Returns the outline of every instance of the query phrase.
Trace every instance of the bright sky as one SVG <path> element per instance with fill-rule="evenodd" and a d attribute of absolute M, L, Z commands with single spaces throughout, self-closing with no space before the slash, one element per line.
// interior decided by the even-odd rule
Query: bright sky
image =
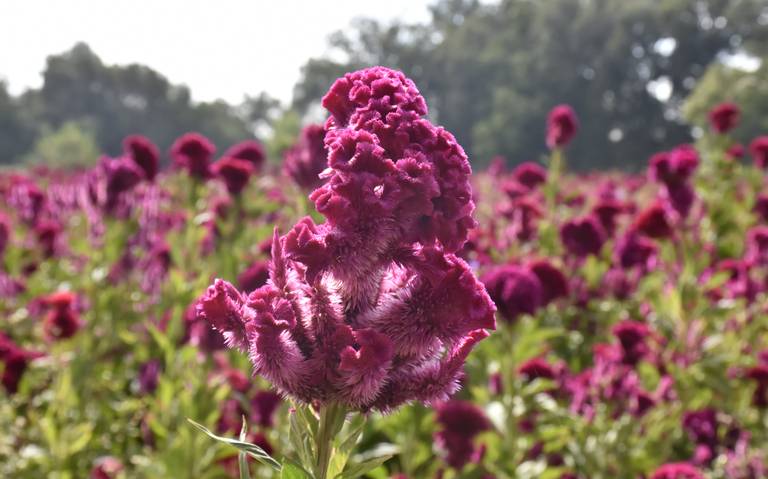
<path fill-rule="evenodd" d="M 334 31 L 348 27 L 352 19 L 363 16 L 386 20 L 424 21 L 429 18 L 427 8 L 430 0 L 281 0 L 275 1 L 245 0 L 3 0 L 0 13 L 0 77 L 7 81 L 12 92 L 16 94 L 29 87 L 38 87 L 42 82 L 41 73 L 48 55 L 68 50 L 78 41 L 84 41 L 108 64 L 142 63 L 158 71 L 174 83 L 188 84 L 196 100 L 224 99 L 238 104 L 246 93 L 255 94 L 263 90 L 283 100 L 290 99 L 293 85 L 298 78 L 301 65 L 309 58 L 327 52 L 327 36 Z"/>

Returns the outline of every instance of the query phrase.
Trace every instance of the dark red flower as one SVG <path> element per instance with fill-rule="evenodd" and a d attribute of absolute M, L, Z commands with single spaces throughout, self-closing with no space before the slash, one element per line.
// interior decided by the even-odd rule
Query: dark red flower
<path fill-rule="evenodd" d="M 768 223 L 768 194 L 764 193 L 760 193 L 757 198 L 753 210 L 761 221 Z"/>
<path fill-rule="evenodd" d="M 302 131 L 296 144 L 287 150 L 284 156 L 283 171 L 302 189 L 310 191 L 322 184 L 324 180 L 320 176 L 327 166 L 327 151 L 324 143 L 325 131 L 322 125 L 308 125 Z"/>
<path fill-rule="evenodd" d="M 620 343 L 622 352 L 622 362 L 629 365 L 634 366 L 649 353 L 649 349 L 646 340 L 650 335 L 650 329 L 646 324 L 635 321 L 627 320 L 623 320 L 614 326 L 613 333 L 618 339 Z"/>
<path fill-rule="evenodd" d="M 156 146 L 146 137 L 139 135 L 133 135 L 126 137 L 123 141 L 123 147 L 126 155 L 143 170 L 144 176 L 148 181 L 153 181 L 158 172 L 159 164 L 159 152 Z"/>
<path fill-rule="evenodd" d="M 547 125 L 546 142 L 549 148 L 553 149 L 567 145 L 575 135 L 578 128 L 578 122 L 575 114 L 572 108 L 567 105 L 558 105 L 550 111 L 547 121 Z"/>
<path fill-rule="evenodd" d="M 543 358 L 533 358 L 523 363 L 518 369 L 519 374 L 527 381 L 532 381 L 539 378 L 554 380 L 557 376 L 557 372 L 553 366 Z"/>
<path fill-rule="evenodd" d="M 0 211 L 0 258 L 1 258 L 8 244 L 10 239 L 11 231 L 10 220 Z"/>
<path fill-rule="evenodd" d="M 745 149 L 743 145 L 738 143 L 729 147 L 726 151 L 726 157 L 731 160 L 734 160 L 743 158 L 745 154 Z"/>
<path fill-rule="evenodd" d="M 198 133 L 186 133 L 177 139 L 171 147 L 171 156 L 175 164 L 180 167 L 187 170 L 190 176 L 200 179 L 206 179 L 210 177 L 210 162 L 215 150 L 215 146 L 205 137 Z"/>
<path fill-rule="evenodd" d="M 704 479 L 703 474 L 695 467 L 687 463 L 669 463 L 661 466 L 651 475 L 650 479 Z"/>
<path fill-rule="evenodd" d="M 570 220 L 563 224 L 560 229 L 560 237 L 562 242 L 569 254 L 581 258 L 591 255 L 597 255 L 600 251 L 605 241 L 605 233 L 598 219 L 593 215 L 588 215 L 584 217 Z"/>
<path fill-rule="evenodd" d="M 709 113 L 709 118 L 710 124 L 713 130 L 718 133 L 726 133 L 734 128 L 738 123 L 740 115 L 740 110 L 736 104 L 728 102 L 724 102 L 714 107 Z"/>
<path fill-rule="evenodd" d="M 641 212 L 636 218 L 632 228 L 634 230 L 652 238 L 667 238 L 671 236 L 673 232 L 666 209 L 659 200 Z"/>
<path fill-rule="evenodd" d="M 58 340 L 72 337 L 82 327 L 82 322 L 77 312 L 74 308 L 76 297 L 73 293 L 66 291 L 62 291 L 47 296 L 44 300 L 45 304 L 50 308 L 43 322 L 44 336 L 50 340 Z"/>
<path fill-rule="evenodd" d="M 446 452 L 446 462 L 452 467 L 460 469 L 475 457 L 478 450 L 473 443 L 476 436 L 482 432 L 491 429 L 491 424 L 482 410 L 470 402 L 458 400 L 452 400 L 438 404 L 435 409 L 437 413 L 436 420 L 443 428 L 435 434 L 435 440 L 438 446 Z"/>
<path fill-rule="evenodd" d="M 90 473 L 90 479 L 116 479 L 121 471 L 123 471 L 124 467 L 120 460 L 111 456 L 107 456 L 97 459 L 95 464 Z"/>
<path fill-rule="evenodd" d="M 512 172 L 513 177 L 521 184 L 530 189 L 536 188 L 537 186 L 546 182 L 546 170 L 539 164 L 531 162 L 524 162 L 526 163 L 519 164 Z"/>
<path fill-rule="evenodd" d="M 561 270 L 556 267 L 548 260 L 542 259 L 530 263 L 528 267 L 538 278 L 542 287 L 542 303 L 546 304 L 559 298 L 568 296 L 569 292 L 569 287 L 568 280 Z"/>
<path fill-rule="evenodd" d="M 261 390 L 255 394 L 251 403 L 255 422 L 263 427 L 271 428 L 274 424 L 274 414 L 279 408 L 282 402 L 281 396 L 272 391 Z"/>
<path fill-rule="evenodd" d="M 258 260 L 252 263 L 248 268 L 238 275 L 238 286 L 243 292 L 247 294 L 262 286 L 267 282 L 269 276 L 268 261 Z"/>
<path fill-rule="evenodd" d="M 496 305 L 502 316 L 509 321 L 515 321 L 520 314 L 534 314 L 543 302 L 543 287 L 538 277 L 528 269 L 513 264 L 496 268 L 486 273 L 481 279 L 485 285 L 489 295 Z"/>
<path fill-rule="evenodd" d="M 234 158 L 247 161 L 252 164 L 254 171 L 260 170 L 266 158 L 263 146 L 258 142 L 254 140 L 245 140 L 231 147 L 225 152 L 224 157 Z"/>
<path fill-rule="evenodd" d="M 213 164 L 212 172 L 223 180 L 229 193 L 234 196 L 239 195 L 247 185 L 251 175 L 254 171 L 254 167 L 252 163 L 246 160 L 229 157 L 223 157 Z"/>
<path fill-rule="evenodd" d="M 139 369 L 138 379 L 139 385 L 139 389 L 142 394 L 152 394 L 156 389 L 158 385 L 161 366 L 160 360 L 153 359 L 142 364 Z"/>
<path fill-rule="evenodd" d="M 749 150 L 753 158 L 754 165 L 762 169 L 768 167 L 768 136 L 761 136 L 756 138 L 750 143 Z"/>

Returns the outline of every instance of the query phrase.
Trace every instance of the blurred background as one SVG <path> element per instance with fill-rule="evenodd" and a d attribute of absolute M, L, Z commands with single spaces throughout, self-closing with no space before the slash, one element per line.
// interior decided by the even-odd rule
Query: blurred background
<path fill-rule="evenodd" d="M 221 146 L 253 136 L 266 144 L 271 160 L 278 162 L 305 123 L 324 119 L 319 100 L 335 78 L 348 71 L 376 64 L 402 69 L 420 88 L 430 106 L 432 119 L 454 133 L 476 167 L 486 166 L 495 155 L 503 155 L 510 165 L 538 159 L 545 151 L 543 131 L 547 112 L 559 102 L 573 105 L 583 126 L 569 153 L 569 166 L 578 170 L 641 169 L 655 150 L 692 140 L 701 133 L 709 106 L 728 99 L 741 106 L 744 120 L 734 132 L 736 140 L 746 141 L 768 129 L 768 107 L 768 0 L 501 0 L 418 0 L 306 2 L 221 1 L 69 1 L 13 0 L 3 3 L 0 21 L 0 166 L 42 164 L 79 167 L 85 161 L 95 163 L 100 152 L 118 155 L 123 137 L 136 132 L 147 136 L 165 150 L 182 132 L 199 131 Z"/>

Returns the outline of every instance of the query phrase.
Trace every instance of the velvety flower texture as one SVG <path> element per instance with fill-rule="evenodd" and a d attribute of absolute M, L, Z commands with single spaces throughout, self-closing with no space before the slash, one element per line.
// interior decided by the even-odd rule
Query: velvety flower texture
<path fill-rule="evenodd" d="M 558 105 L 551 110 L 548 116 L 547 121 L 546 143 L 549 148 L 553 149 L 567 145 L 572 140 L 576 133 L 578 128 L 578 123 L 574 110 L 568 105 Z"/>
<path fill-rule="evenodd" d="M 476 436 L 484 431 L 491 429 L 491 424 L 482 410 L 471 402 L 458 400 L 450 400 L 436 406 L 437 415 L 436 420 L 443 428 L 435 434 L 435 443 L 446 452 L 446 462 L 452 467 L 460 469 L 469 462 L 480 459 L 479 453 L 482 449 L 476 447 L 473 442 Z"/>
<path fill-rule="evenodd" d="M 308 125 L 302 130 L 297 143 L 287 150 L 284 157 L 283 170 L 300 188 L 309 191 L 321 185 L 323 180 L 320 176 L 327 166 L 327 152 L 324 141 L 326 131 L 322 125 Z"/>
<path fill-rule="evenodd" d="M 740 115 L 740 110 L 736 104 L 729 102 L 724 102 L 714 107 L 708 114 L 710 124 L 713 130 L 718 133 L 726 133 L 734 128 L 738 123 Z"/>
<path fill-rule="evenodd" d="M 703 474 L 695 467 L 687 463 L 669 463 L 661 466 L 650 476 L 650 479 L 704 479 Z"/>
<path fill-rule="evenodd" d="M 159 169 L 159 152 L 156 146 L 146 137 L 139 135 L 133 135 L 126 137 L 123 141 L 123 146 L 126 157 L 127 156 L 142 169 L 145 178 L 149 181 L 153 181 Z"/>
<path fill-rule="evenodd" d="M 200 179 L 206 179 L 210 177 L 210 161 L 216 149 L 214 145 L 205 137 L 198 133 L 186 133 L 177 139 L 171 147 L 171 157 L 176 165 L 186 170 L 193 177 Z"/>
<path fill-rule="evenodd" d="M 768 136 L 762 136 L 755 138 L 750 144 L 749 149 L 751 156 L 752 154 L 754 164 L 759 168 L 763 169 L 768 166 Z"/>
<path fill-rule="evenodd" d="M 198 314 L 222 333 L 228 345 L 248 352 L 256 372 L 271 381 L 279 391 L 309 404 L 337 402 L 359 410 L 390 410 L 408 401 L 434 402 L 445 399 L 457 389 L 463 363 L 471 348 L 495 327 L 494 305 L 465 262 L 453 254 L 466 242 L 468 229 L 474 226 L 468 159 L 451 134 L 426 120 L 427 108 L 415 85 L 400 72 L 378 66 L 344 75 L 336 81 L 322 103 L 332 114 L 326 124 L 325 144 L 328 150 L 328 181 L 309 196 L 327 220 L 319 226 L 306 217 L 282 238 L 274 234 L 269 282 L 246 296 L 227 282 L 217 279 L 197 305 Z"/>

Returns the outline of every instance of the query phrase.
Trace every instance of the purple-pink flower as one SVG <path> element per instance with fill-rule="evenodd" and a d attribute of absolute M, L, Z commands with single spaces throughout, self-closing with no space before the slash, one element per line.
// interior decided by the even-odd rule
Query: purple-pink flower
<path fill-rule="evenodd" d="M 171 148 L 171 157 L 177 166 L 186 170 L 192 177 L 205 180 L 211 176 L 210 165 L 211 159 L 216 149 L 214 145 L 205 137 L 198 133 L 185 133 L 175 141 Z"/>
<path fill-rule="evenodd" d="M 740 115 L 740 110 L 736 104 L 729 102 L 723 102 L 712 108 L 708 115 L 711 127 L 716 133 L 726 133 L 734 128 L 738 123 Z"/>
<path fill-rule="evenodd" d="M 296 144 L 287 150 L 284 156 L 283 171 L 302 189 L 310 191 L 322 184 L 324 180 L 320 176 L 327 166 L 327 151 L 325 147 L 325 130 L 323 126 L 313 124 L 305 127 L 301 132 Z"/>
<path fill-rule="evenodd" d="M 245 296 L 226 281 L 216 280 L 197 304 L 198 315 L 223 334 L 228 345 L 247 352 L 256 372 L 268 379 L 281 393 L 314 405 L 335 402 L 360 410 L 390 410 L 408 401 L 434 402 L 444 400 L 457 389 L 463 363 L 473 346 L 495 328 L 494 305 L 466 263 L 452 253 L 463 247 L 469 228 L 474 227 L 469 162 L 451 134 L 426 120 L 426 104 L 413 83 L 401 73 L 378 66 L 345 75 L 336 81 L 322 103 L 332 113 L 326 124 L 325 144 L 328 151 L 328 180 L 309 196 L 327 220 L 319 225 L 306 217 L 282 238 L 274 234 L 268 283 Z"/>
<path fill-rule="evenodd" d="M 551 149 L 559 148 L 566 145 L 572 140 L 576 133 L 578 128 L 578 122 L 575 113 L 571 107 L 565 104 L 554 107 L 550 112 L 547 119 L 547 127 L 546 140 L 547 146 Z"/>

